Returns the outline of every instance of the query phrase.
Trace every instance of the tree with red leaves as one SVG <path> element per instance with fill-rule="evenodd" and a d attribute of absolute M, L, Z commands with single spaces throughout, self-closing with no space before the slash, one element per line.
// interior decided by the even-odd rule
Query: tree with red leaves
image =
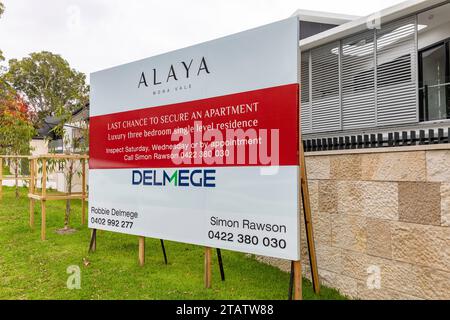
<path fill-rule="evenodd" d="M 30 120 L 29 109 L 25 102 L 15 93 L 15 91 L 3 83 L 3 85 L 0 89 L 0 154 L 13 155 L 29 155 L 31 150 L 30 142 L 35 134 L 35 130 Z M 14 165 L 13 165 L 16 184 L 16 198 L 19 198 L 18 186 L 17 182 L 19 174 L 19 163 L 18 159 L 14 159 Z"/>

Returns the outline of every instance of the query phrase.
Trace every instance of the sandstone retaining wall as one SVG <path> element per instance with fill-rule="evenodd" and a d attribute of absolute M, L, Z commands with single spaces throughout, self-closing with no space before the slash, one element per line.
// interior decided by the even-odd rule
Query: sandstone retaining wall
<path fill-rule="evenodd" d="M 308 153 L 306 159 L 320 279 L 323 284 L 339 289 L 343 294 L 360 299 L 450 299 L 450 145 L 412 147 Z M 303 220 L 302 222 L 302 256 L 304 274 L 309 277 L 309 267 Z M 258 257 L 287 271 L 290 265 L 287 261 Z M 379 286 L 374 277 L 379 270 Z"/>

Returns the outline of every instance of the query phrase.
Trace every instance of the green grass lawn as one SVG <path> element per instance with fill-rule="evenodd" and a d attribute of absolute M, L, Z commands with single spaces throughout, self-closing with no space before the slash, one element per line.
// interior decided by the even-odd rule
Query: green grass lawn
<path fill-rule="evenodd" d="M 47 206 L 47 241 L 40 241 L 40 206 L 36 204 L 36 230 L 31 230 L 28 225 L 28 212 L 29 202 L 26 197 L 27 189 L 21 189 L 21 199 L 15 200 L 13 188 L 3 187 L 3 198 L 0 202 L 0 299 L 287 299 L 289 275 L 275 268 L 258 262 L 244 254 L 227 251 L 222 252 L 224 262 L 226 281 L 221 283 L 217 262 L 214 258 L 212 289 L 203 289 L 203 248 L 196 246 L 166 241 L 169 264 L 164 264 L 159 240 L 146 239 L 146 266 L 140 267 L 138 263 L 138 237 L 99 231 L 97 237 L 97 251 L 91 254 L 87 253 L 91 233 L 86 226 L 81 226 L 80 201 L 74 201 L 71 226 L 78 230 L 73 234 L 59 235 L 55 231 L 63 226 L 64 201 L 48 201 Z M 303 280 L 304 299 L 345 299 L 337 291 L 322 287 L 320 296 L 314 296 L 310 281 Z M 81 268 L 81 290 L 68 290 L 66 284 L 68 276 L 67 268 L 73 264 Z"/>

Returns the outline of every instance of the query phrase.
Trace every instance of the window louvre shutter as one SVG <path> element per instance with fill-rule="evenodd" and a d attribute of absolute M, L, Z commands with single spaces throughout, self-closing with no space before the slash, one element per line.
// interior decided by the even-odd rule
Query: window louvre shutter
<path fill-rule="evenodd" d="M 315 132 L 336 131 L 341 129 L 341 116 L 339 90 L 339 42 L 336 42 L 311 50 L 312 60 L 312 130 Z"/>
<path fill-rule="evenodd" d="M 414 16 L 385 25 L 377 32 L 377 121 L 378 126 L 406 123 L 417 122 L 417 51 L 415 38 L 416 32 L 416 21 Z"/>
<path fill-rule="evenodd" d="M 352 129 L 372 127 L 376 126 L 375 109 L 375 83 L 374 38 L 375 34 L 373 30 L 343 40 L 341 49 L 342 73 L 342 115 L 343 129 Z"/>
<path fill-rule="evenodd" d="M 302 58 L 301 70 L 302 92 L 302 133 L 319 133 L 335 131 L 381 127 L 391 125 L 418 123 L 418 73 L 417 25 L 416 16 L 412 16 L 407 18 L 383 25 L 380 30 L 374 30 L 366 31 L 338 41 L 312 49 L 305 56 L 311 55 L 310 62 Z"/>
<path fill-rule="evenodd" d="M 311 116 L 310 91 L 309 60 L 310 52 L 305 52 L 301 54 L 301 98 L 301 127 L 302 133 L 312 133 Z"/>

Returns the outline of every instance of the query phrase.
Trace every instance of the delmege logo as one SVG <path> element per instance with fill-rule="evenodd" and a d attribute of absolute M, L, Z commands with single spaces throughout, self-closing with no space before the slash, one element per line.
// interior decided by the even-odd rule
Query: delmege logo
<path fill-rule="evenodd" d="M 132 185 L 157 186 L 167 186 L 172 185 L 176 187 L 203 187 L 212 188 L 216 187 L 215 180 L 215 176 L 216 170 L 204 170 L 200 169 L 190 170 L 184 169 L 186 170 L 176 170 L 171 173 L 165 170 L 132 170 Z"/>

